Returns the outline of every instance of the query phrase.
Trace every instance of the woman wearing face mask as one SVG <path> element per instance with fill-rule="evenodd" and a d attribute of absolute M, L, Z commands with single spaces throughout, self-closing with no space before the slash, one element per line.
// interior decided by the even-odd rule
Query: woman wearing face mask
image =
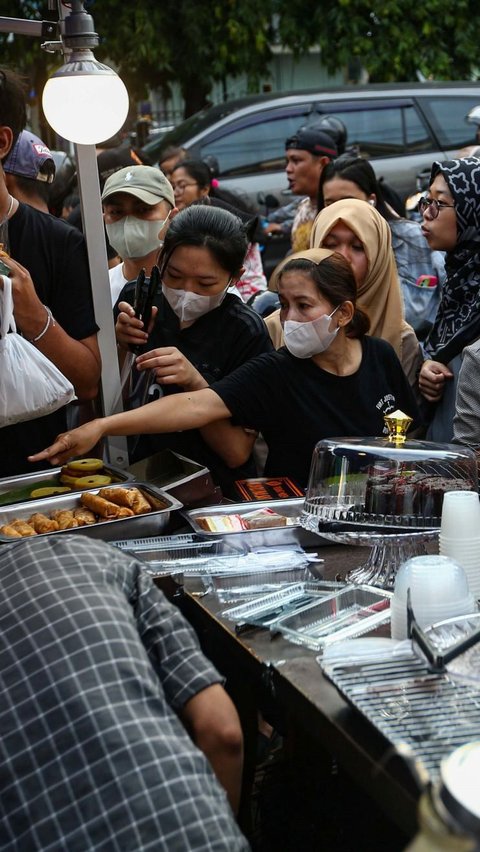
<path fill-rule="evenodd" d="M 349 199 L 336 202 L 319 213 L 312 228 L 311 239 L 312 247 L 322 247 L 341 253 L 351 265 L 357 286 L 357 306 L 368 314 L 370 321 L 370 334 L 385 340 L 393 346 L 412 388 L 416 388 L 418 371 L 424 358 L 414 331 L 404 320 L 401 291 L 391 244 L 391 235 L 387 222 L 372 206 L 361 200 Z M 278 345 L 279 316 L 273 314 L 265 319 L 275 345 Z M 277 268 L 273 276 L 289 261 L 287 257 Z"/>
<path fill-rule="evenodd" d="M 356 308 L 356 284 L 350 267 L 340 255 L 327 250 L 307 250 L 285 264 L 278 277 L 278 288 L 286 347 L 251 360 L 209 388 L 171 398 L 164 398 L 134 411 L 99 420 L 59 437 L 57 442 L 38 456 L 55 464 L 88 451 L 98 440 L 107 435 L 131 435 L 140 431 L 152 433 L 197 427 L 228 417 L 262 433 L 268 446 L 268 455 L 265 472 L 267 476 L 287 475 L 306 486 L 314 446 L 321 438 L 345 435 L 379 435 L 385 430 L 383 416 L 399 407 L 414 418 L 417 414 L 414 399 L 394 351 L 386 342 L 367 336 L 368 317 Z"/>
<path fill-rule="evenodd" d="M 247 240 L 241 222 L 229 212 L 212 207 L 192 206 L 177 214 L 169 226 L 159 260 L 162 289 L 155 297 L 149 334 L 144 331 L 142 321 L 135 319 L 132 305 L 135 282 L 129 283 L 121 293 L 116 324 L 117 341 L 123 349 L 139 345 L 143 352 L 136 360 L 132 385 L 137 389 L 129 403 L 132 408 L 158 396 L 205 388 L 251 358 L 272 348 L 263 320 L 228 289 L 241 275 Z M 135 461 L 167 447 L 206 465 L 218 485 L 227 493 L 231 492 L 233 480 L 257 473 L 252 466 L 236 469 L 249 457 L 255 437 L 227 421 L 199 431 L 195 429 L 162 436 L 147 435 L 132 443 L 131 454 Z"/>
<path fill-rule="evenodd" d="M 122 289 L 128 281 L 135 279 L 142 268 L 146 269 L 148 274 L 157 260 L 170 219 L 174 210 L 174 195 L 171 185 L 159 169 L 149 166 L 132 165 L 116 172 L 106 180 L 102 194 L 105 226 L 109 242 L 121 258 L 123 262 L 109 270 L 110 283 L 112 295 L 112 304 L 115 304 Z"/>
<path fill-rule="evenodd" d="M 182 210 L 191 205 L 201 203 L 221 207 L 239 216 L 246 226 L 249 238 L 248 247 L 243 265 L 244 269 L 240 278 L 236 284 L 238 294 L 244 301 L 248 301 L 254 295 L 267 289 L 267 281 L 264 273 L 259 246 L 257 241 L 258 216 L 244 202 L 240 195 L 220 188 L 216 179 L 212 177 L 211 171 L 207 164 L 200 160 L 192 159 L 184 159 L 175 166 L 171 173 L 170 179 L 174 193 L 176 209 Z"/>
<path fill-rule="evenodd" d="M 420 201 L 419 208 L 423 215 L 422 230 L 431 248 L 445 250 L 447 278 L 434 325 L 424 344 L 426 358 L 419 375 L 420 390 L 427 401 L 433 404 L 433 415 L 427 434 L 432 441 L 450 441 L 454 431 L 453 423 L 457 384 L 464 349 L 480 339 L 480 158 L 468 158 L 433 163 L 428 196 Z M 472 368 L 472 360 L 469 352 L 459 391 L 458 414 L 463 421 L 467 418 L 476 376 Z M 469 424 L 456 423 L 455 436 L 464 442 L 470 433 Z"/>

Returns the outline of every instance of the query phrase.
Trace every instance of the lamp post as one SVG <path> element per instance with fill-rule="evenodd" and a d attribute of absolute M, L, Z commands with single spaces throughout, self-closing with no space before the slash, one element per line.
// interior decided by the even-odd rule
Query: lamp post
<path fill-rule="evenodd" d="M 74 144 L 84 233 L 86 241 L 95 315 L 100 328 L 98 339 L 103 368 L 101 380 L 102 410 L 105 415 L 121 410 L 121 388 L 112 310 L 95 144 L 112 136 L 124 123 L 128 110 L 128 93 L 123 83 L 113 70 L 95 60 L 92 50 L 99 42 L 92 18 L 84 9 L 82 0 L 72 0 L 66 15 L 64 4 L 57 0 L 59 19 L 57 23 L 0 17 L 0 31 L 51 39 L 56 33 L 60 40 L 43 42 L 42 47 L 50 51 L 61 50 L 67 61 L 47 82 L 43 95 L 43 106 L 46 119 L 57 133 Z M 129 464 L 125 438 L 112 438 L 106 444 L 110 461 L 120 466 Z"/>

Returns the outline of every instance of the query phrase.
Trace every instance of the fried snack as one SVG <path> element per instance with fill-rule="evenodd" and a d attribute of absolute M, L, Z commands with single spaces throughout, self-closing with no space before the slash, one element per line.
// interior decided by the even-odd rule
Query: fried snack
<path fill-rule="evenodd" d="M 90 510 L 83 507 L 75 509 L 73 513 L 74 517 L 77 521 L 79 526 L 91 525 L 96 523 L 96 515 Z"/>
<path fill-rule="evenodd" d="M 7 524 L 0 527 L 0 533 L 5 536 L 8 536 L 14 538 L 22 538 L 21 534 L 18 530 Z"/>
<path fill-rule="evenodd" d="M 60 530 L 66 529 L 77 528 L 79 525 L 78 521 L 74 518 L 73 512 L 69 510 L 56 510 L 51 512 L 51 518 L 58 522 L 58 526 Z"/>
<path fill-rule="evenodd" d="M 82 504 L 91 510 L 105 520 L 111 520 L 120 518 L 133 516 L 134 512 L 128 508 L 119 506 L 92 493 L 88 492 L 81 494 L 80 500 Z"/>
<path fill-rule="evenodd" d="M 28 522 L 34 529 L 36 533 L 40 534 L 59 530 L 59 524 L 57 520 L 52 519 L 41 513 L 34 513 L 28 520 Z"/>
<path fill-rule="evenodd" d="M 99 496 L 120 506 L 125 506 L 131 509 L 135 515 L 147 513 L 151 511 L 151 506 L 139 489 L 135 487 L 127 488 L 120 487 L 116 488 L 102 488 L 99 492 Z"/>
<path fill-rule="evenodd" d="M 23 520 L 19 519 L 15 519 L 9 523 L 11 527 L 19 532 L 21 537 L 27 537 L 32 536 L 37 534 L 34 528 L 30 524 Z"/>

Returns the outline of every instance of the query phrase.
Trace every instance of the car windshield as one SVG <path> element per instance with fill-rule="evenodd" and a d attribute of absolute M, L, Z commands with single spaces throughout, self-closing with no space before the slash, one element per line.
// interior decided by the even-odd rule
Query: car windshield
<path fill-rule="evenodd" d="M 171 146 L 180 147 L 195 135 L 215 122 L 235 111 L 236 106 L 227 102 L 219 105 L 215 108 L 207 107 L 198 112 L 186 119 L 170 131 L 165 134 L 159 139 L 158 137 L 150 142 L 147 142 L 142 150 L 147 156 L 158 155 L 162 149 Z"/>

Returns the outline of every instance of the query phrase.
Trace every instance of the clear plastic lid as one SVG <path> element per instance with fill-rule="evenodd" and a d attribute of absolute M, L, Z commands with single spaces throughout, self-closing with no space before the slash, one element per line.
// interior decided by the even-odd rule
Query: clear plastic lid
<path fill-rule="evenodd" d="M 366 438 L 352 437 L 321 440 L 314 449 L 302 520 L 305 527 L 318 530 L 318 522 L 340 522 L 354 525 L 389 526 L 407 528 L 431 528 L 440 526 L 443 497 L 447 491 L 462 490 L 478 491 L 476 458 L 472 450 L 457 445 L 441 444 L 420 440 L 393 440 L 389 438 L 370 437 Z"/>

